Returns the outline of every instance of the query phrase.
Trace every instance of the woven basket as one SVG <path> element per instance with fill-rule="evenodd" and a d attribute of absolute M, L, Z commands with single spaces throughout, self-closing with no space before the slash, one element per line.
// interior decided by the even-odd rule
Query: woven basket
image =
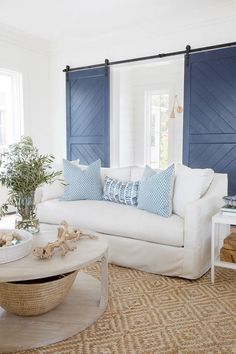
<path fill-rule="evenodd" d="M 63 301 L 70 289 L 77 275 L 78 271 L 73 272 L 48 278 L 17 282 L 5 283 L 0 283 L 0 306 L 7 311 L 16 315 L 25 316 L 31 316 L 43 314 L 51 310 L 57 306 Z"/>

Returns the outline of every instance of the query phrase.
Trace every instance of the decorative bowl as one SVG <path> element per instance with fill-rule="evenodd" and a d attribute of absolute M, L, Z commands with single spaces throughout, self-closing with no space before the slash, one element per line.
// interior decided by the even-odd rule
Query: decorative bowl
<path fill-rule="evenodd" d="M 10 262 L 15 261 L 28 255 L 32 250 L 32 246 L 33 238 L 32 234 L 27 231 L 23 230 L 13 229 L 0 229 L 0 233 L 13 233 L 13 232 L 17 233 L 20 237 L 20 243 L 13 245 L 5 247 L 0 247 L 0 264 L 6 263 Z"/>
<path fill-rule="evenodd" d="M 228 205 L 232 207 L 236 207 L 236 195 L 234 196 L 227 196 L 223 197 L 223 199 L 226 205 Z"/>

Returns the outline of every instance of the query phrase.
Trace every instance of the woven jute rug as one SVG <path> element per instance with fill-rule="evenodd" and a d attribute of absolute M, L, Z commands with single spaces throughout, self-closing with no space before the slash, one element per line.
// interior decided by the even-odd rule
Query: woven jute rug
<path fill-rule="evenodd" d="M 209 272 L 200 279 L 193 281 L 156 275 L 111 265 L 109 265 L 109 303 L 106 312 L 96 323 L 81 333 L 62 342 L 35 350 L 20 352 L 26 354 L 110 354 L 190 354 L 213 354 L 236 353 L 236 271 L 217 268 L 215 286 L 211 285 Z M 97 265 L 89 268 L 90 273 L 97 274 Z"/>

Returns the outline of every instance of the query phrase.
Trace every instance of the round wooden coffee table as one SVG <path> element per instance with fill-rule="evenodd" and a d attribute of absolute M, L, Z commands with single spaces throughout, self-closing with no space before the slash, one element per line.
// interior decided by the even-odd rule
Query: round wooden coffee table
<path fill-rule="evenodd" d="M 91 239 L 83 238 L 77 242 L 77 249 L 72 252 L 69 252 L 62 258 L 58 252 L 50 259 L 46 260 L 40 260 L 31 254 L 17 261 L 0 265 L 0 282 L 7 282 L 28 280 L 45 278 L 78 270 L 100 260 L 101 264 L 101 272 L 100 281 L 92 276 L 80 271 L 69 293 L 63 303 L 46 314 L 30 317 L 16 316 L 7 312 L 0 307 L 0 351 L 5 353 L 45 346 L 63 340 L 80 332 L 92 324 L 102 315 L 106 308 L 108 296 L 108 273 L 107 256 L 108 246 L 106 240 L 99 236 L 97 239 Z M 48 242 L 55 240 L 57 232 L 56 230 L 45 231 L 34 236 L 33 247 L 45 245 Z"/>

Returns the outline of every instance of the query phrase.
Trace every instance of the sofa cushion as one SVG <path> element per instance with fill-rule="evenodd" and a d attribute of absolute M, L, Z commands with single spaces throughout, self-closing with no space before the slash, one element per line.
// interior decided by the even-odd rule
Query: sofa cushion
<path fill-rule="evenodd" d="M 185 216 L 185 210 L 187 205 L 193 202 L 198 200 L 205 194 L 209 187 L 213 179 L 214 175 L 214 171 L 211 169 L 193 169 L 186 166 L 180 164 L 176 164 L 176 174 L 174 190 L 173 201 L 173 212 L 178 215 L 184 218 Z"/>
<path fill-rule="evenodd" d="M 41 201 L 63 197 L 64 189 L 64 185 L 58 180 L 57 180 L 51 184 L 43 185 L 45 186 L 40 187 L 41 199 Z M 115 178 L 121 181 L 129 181 L 130 179 L 130 167 L 124 167 L 118 168 L 114 167 L 116 168 L 102 168 L 100 169 L 101 177 L 101 182 L 102 188 L 104 185 L 104 179 L 105 175 L 106 175 L 112 178 Z M 78 166 L 83 170 L 84 170 L 89 166 L 79 164 L 79 160 L 75 160 L 70 162 Z M 63 169 L 63 165 L 61 164 L 55 164 L 53 168 L 53 170 L 58 171 L 62 171 Z M 64 179 L 63 172 L 61 177 L 60 175 L 60 179 Z"/>
<path fill-rule="evenodd" d="M 100 176 L 101 160 L 98 160 L 89 165 L 86 169 L 82 169 L 78 166 L 75 165 L 69 161 L 63 159 L 63 167 L 65 183 L 64 192 L 64 199 L 69 201 L 74 200 L 81 200 L 85 199 L 94 200 L 102 200 L 102 188 L 100 180 Z"/>
<path fill-rule="evenodd" d="M 57 199 L 53 199 L 37 205 L 39 221 L 44 223 L 59 224 L 62 220 L 66 220 L 69 224 L 82 229 L 89 229 L 97 232 L 148 241 L 173 246 L 183 246 L 183 234 L 184 220 L 176 215 L 171 215 L 168 219 L 131 206 L 124 205 L 102 201 L 81 200 L 79 201 L 61 201 Z"/>
<path fill-rule="evenodd" d="M 104 185 L 104 180 L 105 176 L 110 176 L 108 177 L 113 178 L 124 182 L 130 180 L 130 167 L 112 167 L 106 168 L 108 167 L 103 167 L 100 169 L 101 179 L 101 183 L 103 187 Z M 87 165 L 79 165 L 83 170 L 87 168 Z"/>
<path fill-rule="evenodd" d="M 135 166 L 131 166 L 130 171 L 130 180 L 132 181 L 136 181 L 141 180 L 145 169 L 145 167 Z"/>
<path fill-rule="evenodd" d="M 53 163 L 52 170 L 56 172 L 57 171 L 61 171 L 61 175 L 52 183 L 50 184 L 46 184 L 41 187 L 42 194 L 41 199 L 41 201 L 45 201 L 45 200 L 58 198 L 63 196 L 64 191 L 64 187 L 63 180 L 64 180 L 63 173 L 63 167 L 62 163 Z M 79 159 L 71 161 L 71 163 L 72 163 L 77 166 L 79 165 Z"/>
<path fill-rule="evenodd" d="M 146 166 L 140 185 L 139 191 L 138 202 L 138 208 L 146 210 L 164 217 L 169 217 L 172 213 L 172 202 L 174 179 L 174 171 L 175 173 L 174 165 L 170 165 L 167 169 L 160 172 L 157 172 L 148 166 Z"/>
<path fill-rule="evenodd" d="M 130 169 L 130 180 L 133 181 L 141 180 L 143 176 L 144 170 L 145 172 L 145 167 L 139 166 L 131 166 Z M 163 171 L 160 169 L 154 169 L 154 171 L 159 172 Z"/>
<path fill-rule="evenodd" d="M 105 182 L 103 190 L 103 198 L 104 200 L 123 204 L 129 205 L 133 205 L 133 206 L 137 205 L 139 186 L 139 181 L 127 182 L 123 182 L 116 179 L 113 179 L 107 176 L 105 176 Z"/>
<path fill-rule="evenodd" d="M 103 168 L 105 167 L 101 168 L 101 174 L 102 184 L 104 187 L 104 180 L 105 176 L 107 176 L 111 178 L 116 179 L 120 181 L 125 182 L 130 180 L 130 167 L 110 168 Z"/>

